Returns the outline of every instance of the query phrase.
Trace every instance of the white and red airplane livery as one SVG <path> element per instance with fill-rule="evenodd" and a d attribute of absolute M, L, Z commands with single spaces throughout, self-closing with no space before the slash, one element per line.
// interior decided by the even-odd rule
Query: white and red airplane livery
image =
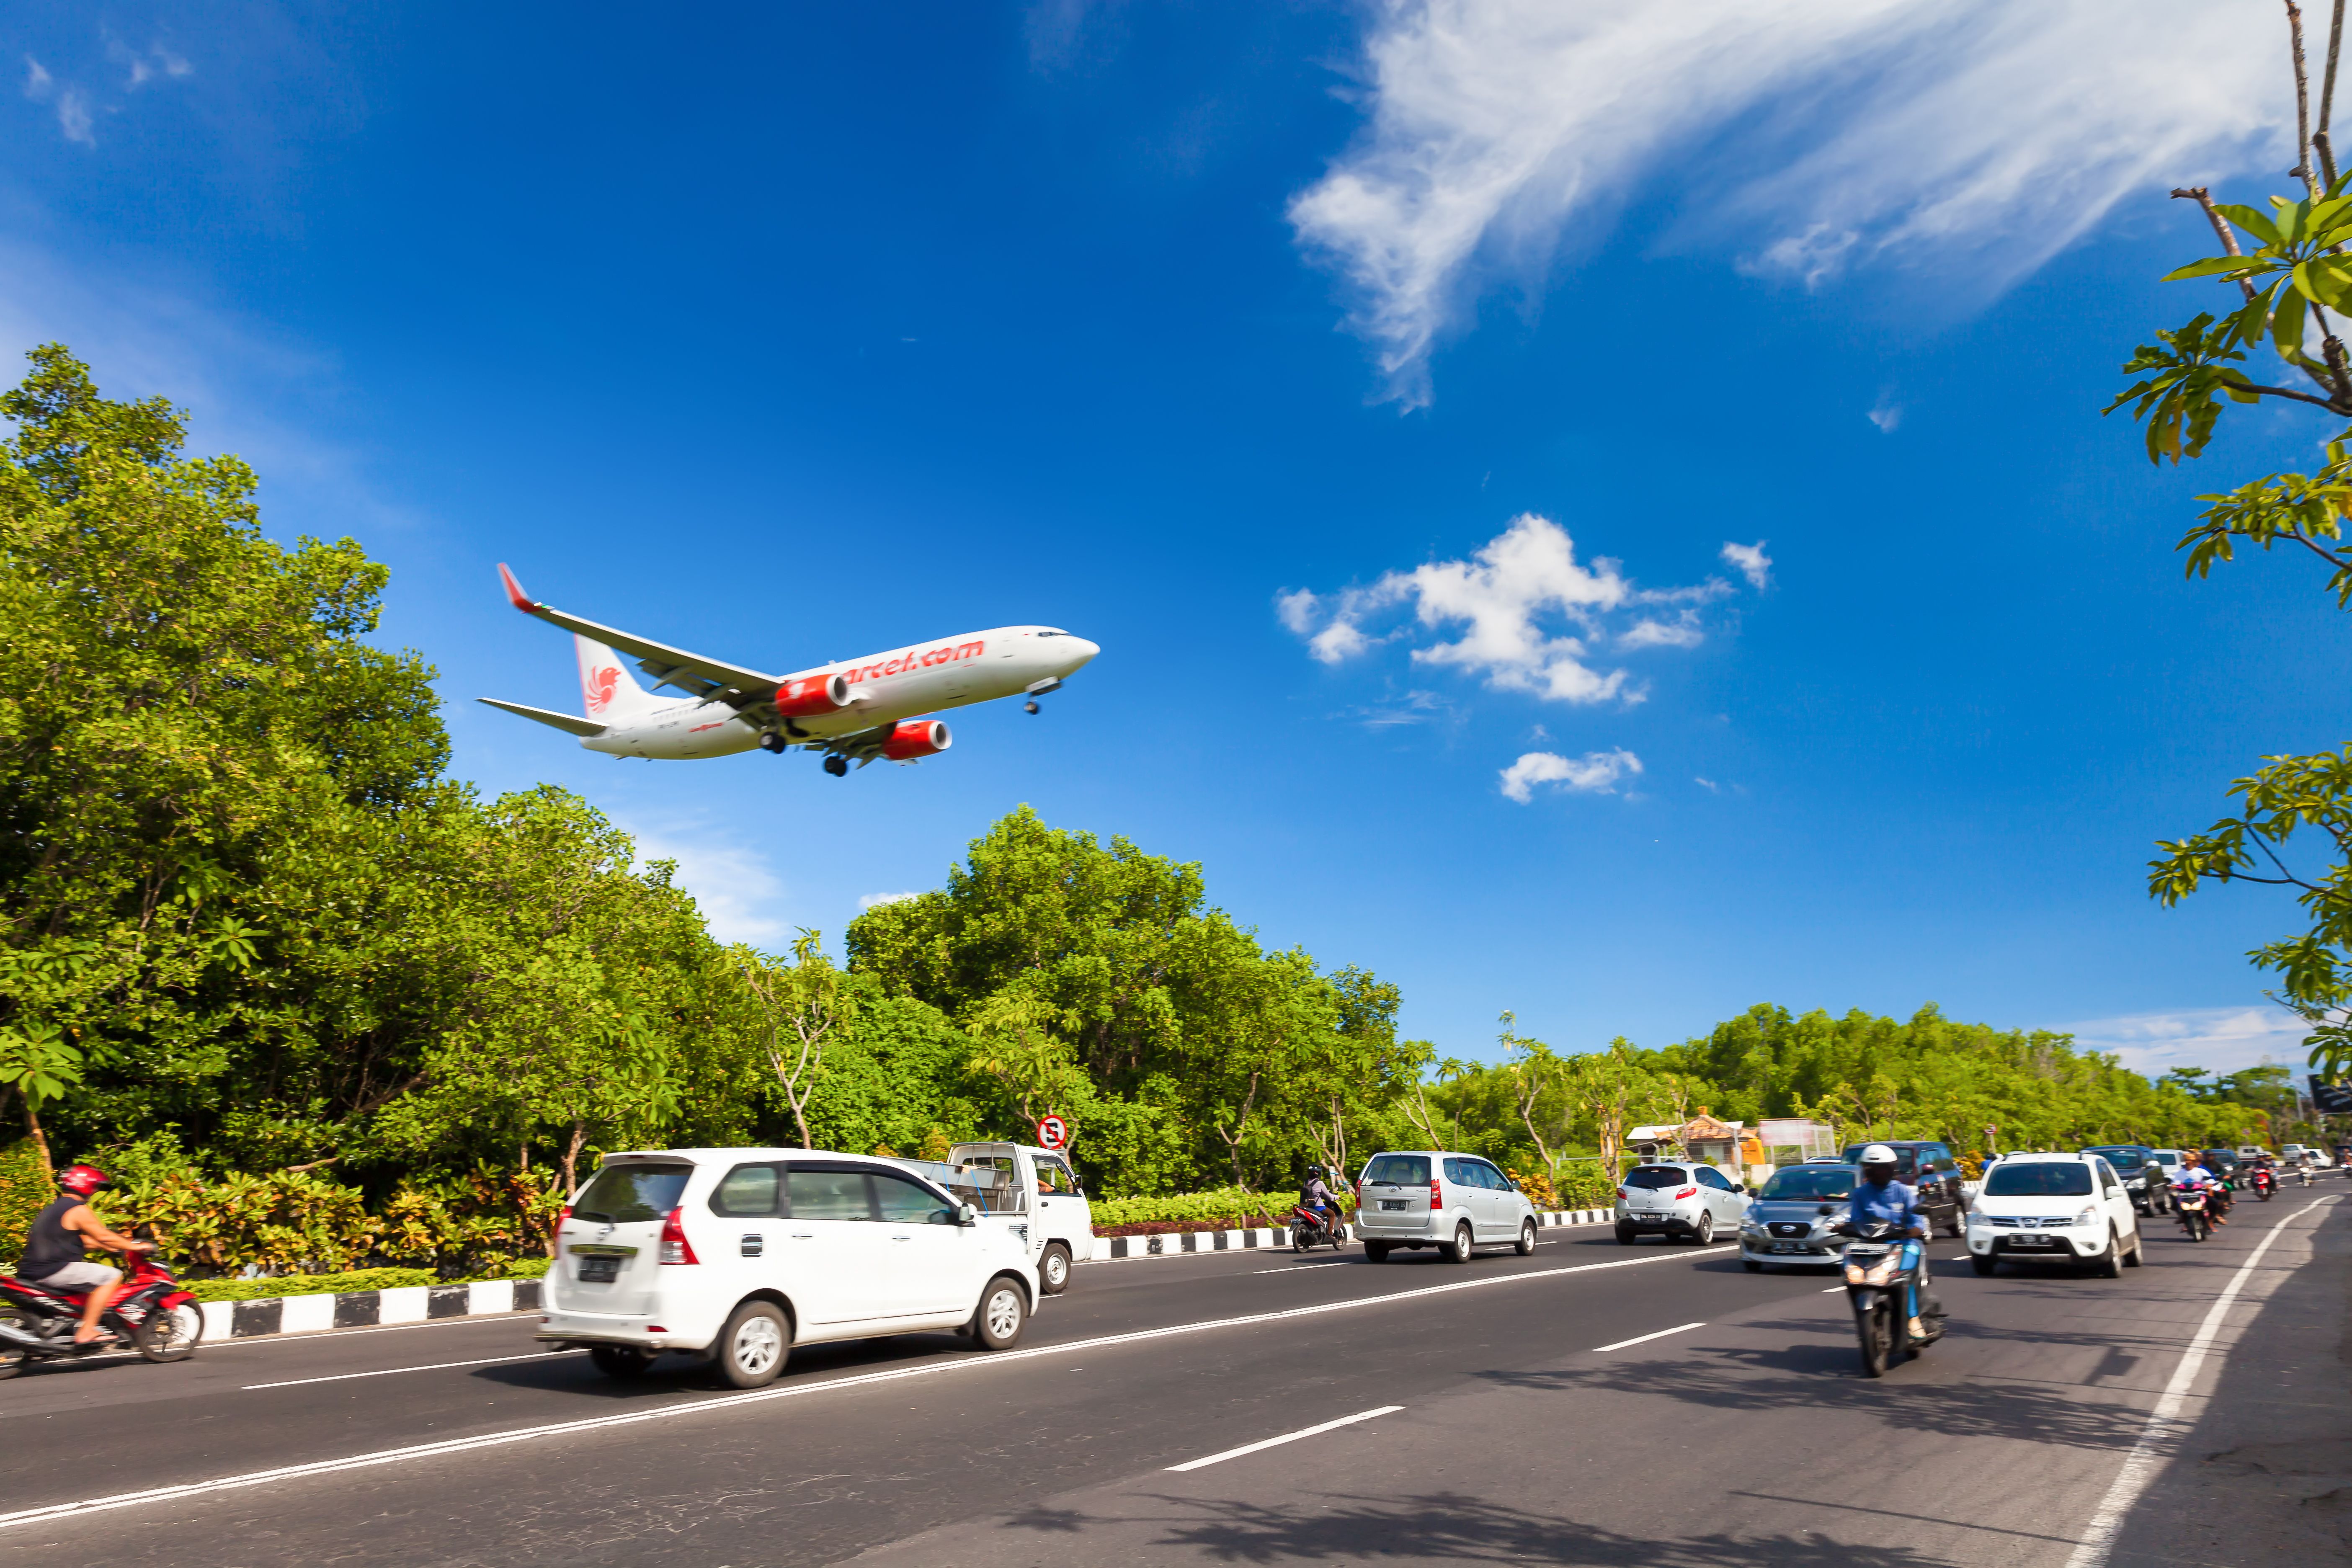
<path fill-rule="evenodd" d="M 795 746 L 824 752 L 824 770 L 836 776 L 880 757 L 907 763 L 950 748 L 950 727 L 926 712 L 1023 694 L 1027 710 L 1100 652 L 1097 644 L 1057 628 L 1026 625 L 967 633 L 781 677 L 693 654 L 571 616 L 530 599 L 504 563 L 499 567 L 508 595 L 517 609 L 573 633 L 587 715 L 583 718 L 488 698 L 478 700 L 574 734 L 585 749 L 627 758 L 699 759 L 760 748 L 780 753 Z M 630 656 L 653 682 L 688 693 L 683 700 L 649 693 L 624 668 L 615 651 Z"/>

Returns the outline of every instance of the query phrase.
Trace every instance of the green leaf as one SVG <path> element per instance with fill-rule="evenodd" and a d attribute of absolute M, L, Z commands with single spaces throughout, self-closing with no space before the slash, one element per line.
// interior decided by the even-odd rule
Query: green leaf
<path fill-rule="evenodd" d="M 2299 266 L 2296 270 L 2297 289 L 2288 289 L 2283 295 L 2272 319 L 2272 336 L 2273 344 L 2279 353 L 2292 361 L 2300 356 L 2306 314 L 2305 296 L 2300 290 L 2306 268 Z"/>
<path fill-rule="evenodd" d="M 2260 258 L 2224 256 L 2205 258 L 2188 264 L 2164 275 L 2160 281 L 2183 280 L 2236 273 L 2250 273 L 2263 267 Z"/>
<path fill-rule="evenodd" d="M 2271 216 L 2245 205 L 2234 204 L 2216 204 L 2216 208 L 2227 220 L 2257 237 L 2266 246 L 2276 246 L 2282 243 L 2280 232 Z"/>

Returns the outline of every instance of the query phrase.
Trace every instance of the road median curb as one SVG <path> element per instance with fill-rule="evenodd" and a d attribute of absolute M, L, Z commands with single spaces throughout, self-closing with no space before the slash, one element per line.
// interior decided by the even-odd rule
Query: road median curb
<path fill-rule="evenodd" d="M 348 1328 L 401 1324 L 535 1310 L 540 1307 L 541 1280 L 508 1279 L 438 1286 L 420 1286 L 338 1293 L 318 1293 L 201 1303 L 206 1340 L 237 1339 Z"/>
<path fill-rule="evenodd" d="M 1151 1257 L 1194 1255 L 1232 1250 L 1271 1248 L 1288 1246 L 1288 1231 L 1278 1227 L 1255 1227 L 1216 1231 L 1196 1231 L 1097 1238 L 1095 1261 L 1122 1260 Z M 1613 1211 L 1607 1209 L 1539 1212 L 1536 1220 L 1543 1227 L 1611 1224 Z"/>

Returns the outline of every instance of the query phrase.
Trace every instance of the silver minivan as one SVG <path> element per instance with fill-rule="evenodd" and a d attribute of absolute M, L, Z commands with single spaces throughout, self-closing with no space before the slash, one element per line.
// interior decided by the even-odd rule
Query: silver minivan
<path fill-rule="evenodd" d="M 1479 1244 L 1510 1243 L 1521 1256 L 1533 1253 L 1538 1226 L 1534 1205 L 1497 1167 L 1481 1157 L 1433 1151 L 1382 1152 L 1367 1163 L 1357 1184 L 1357 1232 L 1370 1262 L 1382 1262 L 1393 1248 L 1439 1247 L 1448 1262 L 1467 1263 Z"/>
<path fill-rule="evenodd" d="M 1737 1235 L 1749 1204 L 1746 1187 L 1717 1167 L 1696 1163 L 1654 1163 L 1638 1165 L 1621 1179 L 1613 1219 L 1616 1239 L 1628 1246 L 1644 1235 L 1657 1235 L 1669 1241 L 1686 1237 L 1704 1247 L 1719 1235 Z"/>

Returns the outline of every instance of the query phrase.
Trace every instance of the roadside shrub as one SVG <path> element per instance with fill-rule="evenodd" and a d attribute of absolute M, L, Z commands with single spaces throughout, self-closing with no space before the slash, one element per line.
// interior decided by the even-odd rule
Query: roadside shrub
<path fill-rule="evenodd" d="M 1550 1179 L 1539 1173 L 1526 1173 L 1513 1168 L 1506 1167 L 1507 1176 L 1539 1211 L 1556 1210 L 1563 1206 Z"/>
<path fill-rule="evenodd" d="M 1099 1235 L 1108 1227 L 1195 1221 L 1193 1228 L 1234 1228 L 1280 1224 L 1294 1204 L 1288 1195 L 1254 1194 L 1241 1187 L 1231 1186 L 1204 1193 L 1101 1200 L 1089 1204 Z M 1341 1194 L 1342 1207 L 1347 1207 L 1347 1197 Z"/>
<path fill-rule="evenodd" d="M 187 1169 L 161 1175 L 128 1179 L 98 1195 L 93 1206 L 108 1224 L 121 1229 L 147 1226 L 164 1258 L 188 1273 L 223 1273 L 251 1264 L 271 1272 L 320 1273 L 345 1270 L 365 1260 L 374 1247 L 377 1223 L 366 1213 L 361 1193 L 303 1172 L 257 1176 L 236 1172 L 212 1179 Z"/>
<path fill-rule="evenodd" d="M 1592 1209 L 1612 1207 L 1615 1200 L 1617 1184 L 1613 1174 L 1596 1163 L 1579 1162 L 1570 1166 L 1557 1186 L 1558 1206 L 1566 1209 Z"/>
<path fill-rule="evenodd" d="M 33 1218 L 56 1194 L 56 1190 L 43 1173 L 34 1142 L 27 1137 L 0 1145 L 0 1267 L 13 1267 Z"/>
<path fill-rule="evenodd" d="M 439 1269 L 445 1276 L 502 1277 L 485 1273 L 527 1252 L 546 1253 L 564 1195 L 555 1188 L 553 1173 L 527 1173 L 478 1163 L 471 1172 L 437 1181 L 403 1184 L 382 1206 L 377 1249 L 385 1259 Z"/>

